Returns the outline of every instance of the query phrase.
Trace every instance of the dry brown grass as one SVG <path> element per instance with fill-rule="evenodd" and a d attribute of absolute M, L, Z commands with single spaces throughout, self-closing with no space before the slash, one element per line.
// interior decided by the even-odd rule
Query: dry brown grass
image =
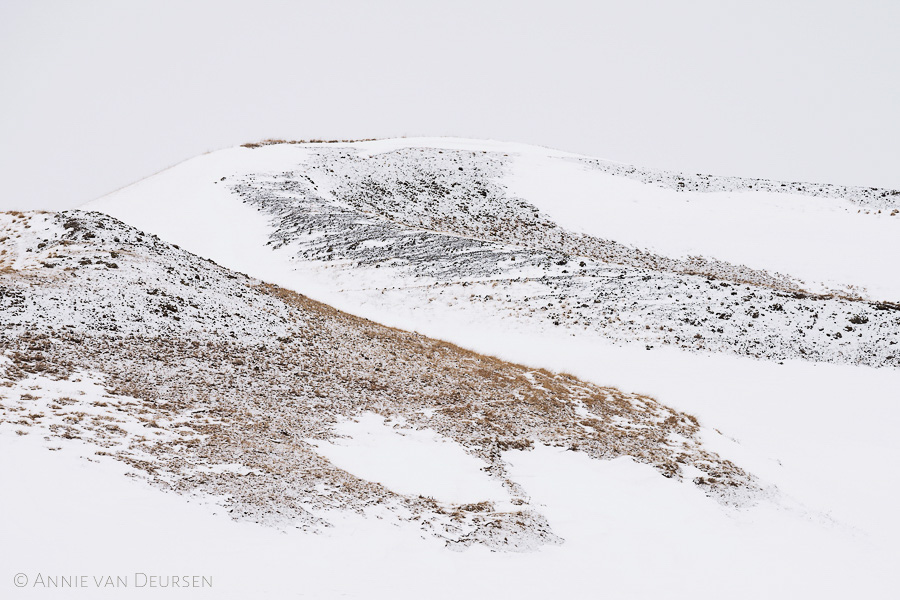
<path fill-rule="evenodd" d="M 74 398 L 54 399 L 68 417 L 48 429 L 57 437 L 92 441 L 105 449 L 123 443 L 127 450 L 109 451 L 159 485 L 177 491 L 202 491 L 227 498 L 234 515 L 266 522 L 287 518 L 312 528 L 322 523 L 305 508 L 361 510 L 376 503 L 433 523 L 433 533 L 457 543 L 491 540 L 496 521 L 508 539 L 553 539 L 542 518 L 528 503 L 526 490 L 508 478 L 503 452 L 547 445 L 583 452 L 595 458 L 629 456 L 654 467 L 665 477 L 680 477 L 681 465 L 691 464 L 705 474 L 699 484 L 711 495 L 738 486 L 753 487 L 748 474 L 700 446 L 696 418 L 666 407 L 650 397 L 585 382 L 569 374 L 530 368 L 353 316 L 276 285 L 248 286 L 244 293 L 283 305 L 290 317 L 288 334 L 246 340 L 223 337 L 200 343 L 190 335 L 151 331 L 139 336 L 42 330 L 41 324 L 0 340 L 0 347 L 12 360 L 0 376 L 14 382 L 36 375 L 60 379 L 85 371 L 105 374 L 108 399 L 94 400 L 93 410 L 106 410 L 105 416 L 85 416 Z M 524 513 L 497 513 L 486 502 L 456 506 L 396 493 L 335 467 L 304 440 L 330 440 L 336 422 L 371 411 L 412 428 L 428 428 L 458 443 L 484 461 L 486 471 L 503 483 Z M 67 297 L 66 285 L 83 297 L 92 284 L 75 273 L 59 278 L 48 268 L 28 276 L 28 286 L 61 285 L 59 297 Z M 253 472 L 252 477 L 197 469 L 194 465 L 240 465 Z M 129 417 L 143 429 L 141 435 L 130 435 L 118 420 Z M 315 488 L 320 483 L 334 492 L 323 497 Z M 29 418 L 27 427 L 40 427 L 40 418 Z"/>
<path fill-rule="evenodd" d="M 251 148 L 256 148 L 269 145 L 288 144 L 321 144 L 344 143 L 349 143 L 375 141 L 375 138 L 363 138 L 361 139 L 333 139 L 329 140 L 321 139 L 297 140 L 273 139 L 266 139 L 261 141 L 242 144 L 242 147 Z"/>

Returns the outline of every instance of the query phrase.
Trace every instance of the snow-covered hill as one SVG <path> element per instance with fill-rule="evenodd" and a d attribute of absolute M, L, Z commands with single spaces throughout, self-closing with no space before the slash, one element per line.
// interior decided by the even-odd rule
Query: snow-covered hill
<path fill-rule="evenodd" d="M 900 284 L 890 262 L 900 249 L 900 196 L 895 191 L 664 173 L 527 146 L 455 139 L 406 139 L 342 144 L 254 144 L 204 155 L 89 204 L 86 211 L 0 215 L 0 434 L 4 513 L 0 536 L 23 540 L 16 553 L 2 556 L 15 572 L 71 568 L 71 553 L 48 543 L 59 532 L 87 538 L 91 528 L 70 517 L 99 511 L 74 483 L 81 479 L 104 491 L 105 544 L 88 546 L 83 562 L 173 572 L 191 563 L 216 574 L 213 596 L 428 597 L 890 597 L 897 584 L 896 511 L 900 368 Z M 44 486 L 27 464 L 65 482 L 70 508 L 58 514 L 23 491 Z M 163 558 L 167 535 L 183 537 L 202 559 Z M 149 512 L 158 529 L 130 523 L 132 505 Z"/>
<path fill-rule="evenodd" d="M 783 189 L 778 182 L 656 174 L 529 148 L 498 146 L 476 151 L 474 142 L 425 146 L 427 139 L 338 145 L 278 145 L 235 149 L 201 157 L 89 205 L 230 266 L 297 289 L 315 285 L 323 299 L 355 312 L 367 302 L 379 306 L 371 316 L 383 320 L 420 311 L 439 323 L 480 314 L 486 323 L 501 318 L 532 331 L 555 329 L 625 343 L 733 353 L 782 361 L 791 358 L 879 366 L 900 364 L 900 282 L 882 262 L 900 253 L 900 218 L 887 211 L 900 196 L 888 191 L 791 184 Z M 831 231 L 842 225 L 847 229 L 840 238 Z M 280 251 L 261 254 L 263 245 Z"/>
<path fill-rule="evenodd" d="M 697 419 L 659 405 L 655 400 L 500 361 L 341 314 L 305 297 L 240 276 L 98 213 L 3 215 L 8 245 L 2 282 L 3 348 L 4 424 L 25 435 L 31 427 L 50 437 L 79 440 L 146 473 L 153 482 L 169 490 L 197 490 L 220 497 L 230 512 L 259 522 L 314 529 L 328 524 L 326 511 L 375 509 L 399 514 L 454 545 L 486 544 L 498 549 L 532 548 L 557 539 L 540 514 L 529 506 L 525 488 L 508 475 L 502 451 L 545 445 L 583 451 L 596 458 L 628 457 L 655 466 L 665 477 L 689 480 L 720 502 L 741 505 L 756 501 L 762 490 L 748 473 L 700 447 Z M 354 465 L 357 453 L 333 441 L 351 419 L 361 419 L 364 435 L 378 435 L 388 424 L 416 440 L 418 430 L 448 441 L 450 466 L 462 460 L 461 476 L 449 479 L 449 494 L 432 496 L 427 482 L 402 483 L 391 490 L 348 474 L 320 455 L 337 457 L 336 463 Z"/>

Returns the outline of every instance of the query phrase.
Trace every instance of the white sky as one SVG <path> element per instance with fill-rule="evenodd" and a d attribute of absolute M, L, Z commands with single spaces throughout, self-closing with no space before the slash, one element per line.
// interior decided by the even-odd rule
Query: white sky
<path fill-rule="evenodd" d="M 890 187 L 900 187 L 900 1 L 648 2 L 637 1 L 391 2 L 189 2 L 63 2 L 0 0 L 0 208 L 70 208 L 199 153 L 266 137 L 327 138 L 446 135 L 528 142 L 637 164 L 679 170 Z"/>

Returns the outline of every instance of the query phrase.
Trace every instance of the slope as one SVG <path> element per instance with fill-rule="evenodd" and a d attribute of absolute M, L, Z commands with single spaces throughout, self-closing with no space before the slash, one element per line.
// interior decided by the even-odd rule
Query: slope
<path fill-rule="evenodd" d="M 665 235 L 639 217 L 616 231 L 629 215 L 607 219 L 622 204 L 639 206 L 638 211 L 656 212 L 661 191 L 676 197 L 666 219 L 681 210 L 680 195 L 715 197 L 718 191 L 677 192 L 634 180 L 629 171 L 612 174 L 598 167 L 573 178 L 571 169 L 587 169 L 586 161 L 525 148 L 515 153 L 428 148 L 414 142 L 371 142 L 350 146 L 283 145 L 234 149 L 199 158 L 90 205 L 235 268 L 308 293 L 358 314 L 368 302 L 382 306 L 379 321 L 444 304 L 441 318 L 487 321 L 502 315 L 531 330 L 559 329 L 625 344 L 731 353 L 778 360 L 793 359 L 884 366 L 900 364 L 897 336 L 900 306 L 889 297 L 867 297 L 855 284 L 875 281 L 879 290 L 895 293 L 894 283 L 874 256 L 866 259 L 867 270 L 854 267 L 851 285 L 833 289 L 768 270 L 767 249 L 757 245 L 760 268 L 725 262 L 720 255 L 678 257 L 627 245 L 637 229 L 661 242 L 698 228 L 708 233 L 689 238 L 693 244 L 718 248 L 721 240 L 755 239 L 756 233 L 732 226 L 722 231 L 716 217 L 734 213 L 735 200 L 703 200 L 721 207 L 707 219 L 692 211 Z M 804 195 L 740 191 L 742 206 L 790 229 L 795 206 L 814 208 L 848 224 L 864 222 L 874 230 L 846 238 L 879 245 L 882 256 L 897 251 L 899 218 L 847 212 L 847 206 L 881 206 L 896 196 L 883 190 L 843 190 L 821 185 Z M 868 247 L 806 237 L 796 247 L 811 248 L 811 253 L 866 254 Z M 775 183 L 704 179 L 705 190 L 771 188 Z M 605 239 L 564 226 L 583 213 L 582 230 L 611 230 Z M 622 184 L 641 186 L 632 199 L 617 193 Z M 834 198 L 845 192 L 858 204 Z M 772 196 L 784 196 L 786 201 L 773 205 Z M 799 256 L 789 249 L 779 254 Z"/>
<path fill-rule="evenodd" d="M 586 595 L 598 590 L 621 596 L 757 597 L 768 592 L 879 596 L 891 588 L 890 524 L 882 520 L 884 539 L 804 507 L 707 448 L 720 446 L 733 455 L 741 446 L 648 397 L 492 359 L 447 344 L 374 324 L 213 264 L 101 214 L 2 214 L 3 263 L 0 269 L 3 359 L 0 471 L 4 480 L 0 528 L 8 574 L 93 572 L 209 575 L 216 584 L 199 597 L 282 597 L 295 591 L 315 597 L 432 597 Z M 380 472 L 364 462 L 368 455 L 387 456 L 422 453 L 459 486 L 449 491 L 401 472 L 409 461 Z M 742 455 L 752 464 L 770 462 L 745 448 Z M 531 550 L 523 553 L 487 552 L 489 548 Z M 121 598 L 122 589 L 92 591 Z M 887 513 L 869 505 L 878 519 Z"/>
<path fill-rule="evenodd" d="M 452 545 L 482 543 L 500 549 L 527 549 L 558 540 L 538 510 L 529 504 L 527 489 L 511 478 L 502 451 L 547 446 L 566 448 L 603 460 L 626 456 L 655 467 L 665 478 L 685 479 L 721 502 L 742 505 L 762 497 L 762 489 L 746 471 L 702 447 L 697 419 L 664 406 L 651 398 L 505 362 L 347 315 L 288 291 L 231 272 L 100 214 L 77 212 L 3 215 L 3 232 L 8 239 L 0 283 L 2 330 L 3 424 L 23 436 L 33 430 L 52 439 L 80 440 L 97 448 L 94 454 L 124 461 L 162 489 L 208 494 L 238 517 L 264 523 L 315 530 L 328 525 L 327 513 L 334 510 L 379 511 L 413 522 Z M 382 420 L 408 437 L 399 454 L 424 430 L 424 447 L 447 441 L 435 464 L 459 473 L 445 498 L 429 498 L 421 480 L 389 487 L 351 474 L 326 458 L 340 454 L 348 419 L 362 423 L 374 435 L 385 432 Z M 395 481 L 394 472 L 376 472 L 379 481 Z"/>

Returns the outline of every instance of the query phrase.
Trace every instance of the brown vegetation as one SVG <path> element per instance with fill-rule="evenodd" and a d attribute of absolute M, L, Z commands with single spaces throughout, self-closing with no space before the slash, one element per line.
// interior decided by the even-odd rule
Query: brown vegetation
<path fill-rule="evenodd" d="M 266 139 L 261 141 L 242 144 L 242 147 L 249 148 L 257 148 L 263 146 L 283 144 L 313 144 L 336 143 L 349 143 L 375 141 L 375 138 L 366 138 L 364 139 L 334 139 L 328 140 L 320 139 L 298 140 L 270 139 Z"/>
<path fill-rule="evenodd" d="M 183 289 L 182 274 L 165 264 L 169 252 L 144 252 L 138 243 L 120 255 L 120 269 L 53 267 L 0 275 L 0 286 L 50 296 L 66 306 L 78 297 L 71 325 L 54 328 L 39 320 L 24 328 L 0 325 L 0 375 L 6 385 L 50 379 L 69 380 L 91 373 L 103 377 L 107 397 L 84 400 L 68 395 L 51 398 L 42 413 L 34 396 L 2 399 L 0 421 L 45 429 L 48 435 L 89 443 L 128 464 L 162 488 L 185 492 L 199 491 L 224 499 L 233 516 L 282 526 L 323 527 L 327 511 L 385 507 L 454 544 L 483 543 L 498 547 L 527 548 L 556 540 L 544 518 L 530 505 L 526 489 L 508 477 L 503 452 L 547 445 L 585 453 L 599 460 L 627 456 L 653 467 L 666 477 L 681 478 L 683 465 L 692 465 L 704 474 L 693 482 L 713 497 L 729 502 L 756 488 L 751 475 L 701 446 L 696 418 L 659 404 L 655 399 L 478 354 L 449 343 L 367 321 L 274 285 L 254 285 L 249 279 L 203 262 L 204 275 L 213 289 L 225 289 L 225 282 L 239 282 L 241 301 L 261 315 L 276 309 L 285 316 L 285 331 L 246 336 L 199 337 L 184 323 L 188 313 L 163 312 L 163 325 L 147 326 L 143 333 L 124 335 L 109 327 L 75 326 L 96 314 L 116 311 L 116 301 L 95 292 L 97 276 L 129 290 L 141 285 L 139 313 L 149 314 L 162 289 Z M 403 495 L 339 469 L 318 453 L 311 441 L 333 439 L 335 423 L 371 411 L 401 428 L 429 428 L 456 442 L 485 462 L 485 471 L 504 484 L 517 511 L 500 511 L 488 501 L 453 506 L 427 498 Z M 102 231 L 87 239 L 93 225 L 85 218 L 67 234 L 88 240 L 91 253 L 107 252 Z M 82 251 L 60 242 L 54 249 L 67 264 L 78 264 Z M 234 311 L 233 305 L 217 307 L 211 299 L 204 311 Z"/>

